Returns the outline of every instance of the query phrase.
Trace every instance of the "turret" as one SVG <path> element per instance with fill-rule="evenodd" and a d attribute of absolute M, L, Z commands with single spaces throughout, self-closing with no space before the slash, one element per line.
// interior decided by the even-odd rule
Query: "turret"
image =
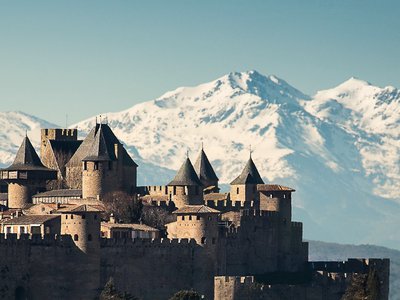
<path fill-rule="evenodd" d="M 291 260 L 292 250 L 299 246 L 294 244 L 294 241 L 302 241 L 302 230 L 298 231 L 292 231 L 292 214 L 291 195 L 295 190 L 286 186 L 271 184 L 263 184 L 256 187 L 259 192 L 260 210 L 269 211 L 274 211 L 278 212 L 279 220 L 278 232 L 279 232 L 278 238 L 279 240 L 278 246 L 281 254 L 278 258 L 278 265 L 281 270 L 290 270 L 294 265 Z M 296 237 L 292 235 L 299 235 Z"/>
<path fill-rule="evenodd" d="M 89 133 L 66 165 L 66 173 L 67 183 L 70 188 L 82 188 L 82 193 L 84 198 L 101 198 L 107 193 L 117 191 L 123 191 L 130 194 L 136 191 L 136 179 L 137 165 L 132 159 L 122 144 L 114 134 L 111 129 L 107 124 L 97 124 Z"/>
<path fill-rule="evenodd" d="M 187 158 L 177 173 L 175 177 L 168 185 L 168 189 L 170 198 L 178 209 L 186 205 L 199 205 L 203 204 L 203 199 L 202 184 L 197 175 L 189 158 Z"/>
<path fill-rule="evenodd" d="M 107 142 L 102 128 L 103 124 L 100 124 L 98 131 L 95 136 L 93 143 L 86 157 L 82 158 L 82 194 L 83 198 L 96 198 L 101 199 L 106 193 L 115 190 L 117 190 L 121 187 L 117 170 L 122 168 L 118 163 L 118 157 L 120 154 L 121 149 L 119 142 L 111 145 Z"/>
<path fill-rule="evenodd" d="M 242 172 L 236 179 L 231 182 L 231 186 L 230 197 L 232 202 L 240 201 L 242 205 L 246 205 L 252 201 L 258 201 L 257 184 L 264 184 L 264 183 L 253 161 L 251 155 Z"/>
<path fill-rule="evenodd" d="M 71 208 L 70 207 L 57 210 L 56 213 L 61 214 L 61 235 L 70 235 L 76 246 L 76 248 L 70 253 L 71 259 L 78 259 L 79 263 L 76 266 L 76 273 L 81 275 L 77 278 L 84 278 L 86 279 L 79 282 L 82 290 L 80 297 L 80 299 L 95 299 L 98 295 L 98 288 L 100 284 L 100 225 L 101 217 L 100 215 L 102 211 L 93 206 L 87 205 L 78 205 Z M 75 277 L 70 279 L 74 281 Z"/>
<path fill-rule="evenodd" d="M 99 245 L 100 234 L 101 210 L 89 205 L 78 205 L 71 208 L 61 208 L 55 212 L 61 214 L 61 234 L 71 235 L 72 238 L 77 247 L 84 253 L 91 253 L 99 251 L 100 246 Z"/>
<path fill-rule="evenodd" d="M 177 216 L 177 220 L 174 237 L 179 238 L 186 238 L 195 239 L 198 244 L 204 246 L 205 244 L 212 245 L 216 245 L 218 236 L 218 231 L 219 211 L 204 205 L 187 205 L 173 212 Z"/>
<path fill-rule="evenodd" d="M 8 207 L 20 209 L 25 207 L 27 204 L 32 203 L 32 195 L 45 190 L 46 181 L 49 180 L 57 179 L 57 171 L 48 168 L 43 165 L 39 158 L 28 137 L 25 137 L 18 151 L 15 159 L 12 165 L 5 169 L 1 170 L 0 179 L 2 179 L 8 183 Z"/>
<path fill-rule="evenodd" d="M 218 183 L 219 180 L 215 173 L 215 172 L 206 154 L 205 153 L 203 147 L 195 163 L 194 168 L 198 177 L 202 183 L 204 191 L 204 193 L 217 193 L 219 192 Z"/>

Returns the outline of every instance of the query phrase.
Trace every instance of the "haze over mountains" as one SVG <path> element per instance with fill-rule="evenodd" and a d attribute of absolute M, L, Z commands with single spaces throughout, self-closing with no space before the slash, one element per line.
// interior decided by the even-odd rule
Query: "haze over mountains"
<path fill-rule="evenodd" d="M 356 243 L 372 243 L 400 249 L 400 236 L 397 231 L 400 223 L 400 91 L 393 87 L 378 88 L 364 81 L 352 78 L 334 88 L 319 92 L 313 97 L 307 96 L 283 80 L 273 76 L 264 76 L 255 71 L 231 73 L 211 82 L 194 87 L 183 87 L 167 93 L 155 100 L 142 103 L 122 112 L 106 114 L 108 123 L 139 164 L 139 184 L 166 184 L 183 161 L 188 149 L 193 162 L 202 144 L 222 183 L 229 183 L 239 174 L 248 157 L 251 143 L 252 156 L 266 182 L 274 182 L 290 186 L 298 190 L 294 195 L 294 218 L 305 223 L 304 230 L 306 238 L 335 242 Z M 0 114 L 0 160 L 4 165 L 11 162 L 26 130 L 38 147 L 38 135 L 30 132 L 52 124 L 24 114 L 12 112 Z M 74 125 L 85 133 L 93 126 L 95 121 L 94 117 Z"/>

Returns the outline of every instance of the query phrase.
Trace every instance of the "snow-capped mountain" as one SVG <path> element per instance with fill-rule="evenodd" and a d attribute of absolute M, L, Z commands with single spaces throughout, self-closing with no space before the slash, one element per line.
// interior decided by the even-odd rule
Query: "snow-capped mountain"
<path fill-rule="evenodd" d="M 27 134 L 35 147 L 40 147 L 40 128 L 52 128 L 59 127 L 46 121 L 22 112 L 0 112 L 0 165 L 10 164 L 14 160 L 16 152 L 21 144 L 23 137 Z"/>
<path fill-rule="evenodd" d="M 167 93 L 155 100 L 142 103 L 122 112 L 105 114 L 109 124 L 139 164 L 139 184 L 165 184 L 174 176 L 172 170 L 178 169 L 189 151 L 192 161 L 197 157 L 202 143 L 221 183 L 229 183 L 240 173 L 249 155 L 250 144 L 253 159 L 266 182 L 275 182 L 291 186 L 297 190 L 294 196 L 294 218 L 305 223 L 304 230 L 306 238 L 349 243 L 374 243 L 400 249 L 400 236 L 397 232 L 400 222 L 400 191 L 399 166 L 400 150 L 399 91 L 393 87 L 380 88 L 353 78 L 334 88 L 319 92 L 313 97 L 307 96 L 284 81 L 274 76 L 264 76 L 255 71 L 231 73 L 216 80 L 194 87 L 183 87 Z M 93 126 L 95 121 L 94 117 L 74 125 L 85 133 Z M 164 167 L 161 173 L 156 166 Z"/>

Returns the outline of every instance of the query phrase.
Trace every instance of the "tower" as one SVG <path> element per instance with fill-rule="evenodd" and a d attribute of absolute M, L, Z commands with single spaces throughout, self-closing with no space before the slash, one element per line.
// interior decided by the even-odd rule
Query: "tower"
<path fill-rule="evenodd" d="M 137 170 L 137 165 L 132 159 L 122 144 L 114 134 L 111 129 L 107 124 L 96 124 L 84 140 L 66 165 L 66 179 L 67 183 L 70 188 L 82 188 L 83 198 L 100 198 L 109 192 L 118 191 L 122 191 L 131 194 L 136 190 Z"/>
<path fill-rule="evenodd" d="M 112 149 L 107 143 L 102 129 L 102 125 L 101 123 L 96 134 L 91 148 L 87 154 L 87 156 L 82 159 L 82 194 L 83 198 L 100 198 L 110 191 L 119 189 L 117 171 L 119 168 L 117 158 L 120 147 L 117 142 Z"/>
<path fill-rule="evenodd" d="M 56 213 L 61 214 L 61 235 L 70 235 L 76 247 L 70 254 L 71 259 L 75 259 L 78 263 L 76 265 L 76 272 L 81 275 L 76 278 L 69 279 L 75 282 L 78 278 L 79 282 L 74 283 L 79 285 L 82 291 L 81 292 L 80 299 L 94 299 L 98 294 L 98 288 L 100 284 L 100 234 L 101 210 L 89 205 L 78 205 L 71 208 L 63 208 L 56 211 Z M 79 278 L 85 278 L 85 280 L 79 280 Z"/>
<path fill-rule="evenodd" d="M 182 238 L 195 239 L 198 244 L 204 246 L 205 244 L 216 245 L 218 236 L 218 231 L 219 211 L 204 205 L 187 205 L 173 212 L 173 214 L 177 215 L 177 219 L 175 235 L 176 238 Z"/>
<path fill-rule="evenodd" d="M 0 179 L 2 179 L 8 183 L 8 208 L 24 208 L 27 204 L 32 202 L 31 196 L 34 194 L 45 190 L 46 181 L 49 180 L 57 179 L 57 171 L 48 168 L 43 165 L 39 158 L 28 137 L 26 135 L 18 151 L 15 159 L 12 165 L 5 169 L 1 170 Z"/>
<path fill-rule="evenodd" d="M 170 198 L 178 209 L 186 205 L 198 205 L 203 204 L 203 199 L 202 184 L 197 175 L 189 158 L 186 158 L 185 162 L 184 162 L 174 178 L 168 185 L 168 189 Z"/>
<path fill-rule="evenodd" d="M 243 206 L 252 201 L 257 201 L 258 199 L 257 188 L 257 184 L 264 184 L 264 183 L 252 159 L 251 154 L 241 174 L 235 179 L 230 183 L 231 187 L 230 197 L 232 202 L 240 201 Z"/>
<path fill-rule="evenodd" d="M 202 183 L 203 185 L 204 193 L 208 193 L 213 192 L 217 193 L 219 192 L 218 183 L 219 180 L 215 173 L 215 172 L 205 152 L 204 151 L 203 146 L 198 157 L 195 163 L 194 168 L 198 177 Z"/>
<path fill-rule="evenodd" d="M 77 132 L 78 134 L 77 129 L 71 129 L 51 128 L 47 128 L 45 129 L 41 129 L 41 144 L 40 155 L 43 161 L 46 152 L 47 142 L 48 140 L 53 141 L 71 141 L 76 142 L 78 137 Z"/>
<path fill-rule="evenodd" d="M 98 252 L 100 247 L 100 232 L 101 210 L 89 205 L 78 205 L 72 208 L 63 208 L 56 211 L 61 214 L 61 234 L 66 234 L 71 236 L 76 246 L 84 253 L 89 253 Z"/>
<path fill-rule="evenodd" d="M 292 208 L 291 201 L 292 197 L 291 195 L 295 190 L 289 187 L 273 184 L 261 184 L 256 187 L 259 192 L 260 210 L 269 211 L 274 211 L 278 212 L 278 240 L 279 238 L 278 246 L 280 255 L 278 257 L 278 267 L 283 270 L 289 270 L 292 266 L 290 258 L 292 254 L 292 249 L 295 249 L 294 241 L 302 241 L 302 230 L 296 232 L 292 230 Z"/>

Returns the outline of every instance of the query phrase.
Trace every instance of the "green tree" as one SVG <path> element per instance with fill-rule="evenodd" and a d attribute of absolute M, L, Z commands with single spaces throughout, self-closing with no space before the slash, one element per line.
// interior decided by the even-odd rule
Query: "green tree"
<path fill-rule="evenodd" d="M 114 282 L 112 276 L 106 284 L 103 290 L 100 295 L 99 299 L 102 300 L 137 300 L 139 299 L 125 292 L 122 293 L 118 291 L 115 287 Z"/>
<path fill-rule="evenodd" d="M 170 299 L 171 300 L 200 300 L 201 298 L 200 294 L 192 290 L 181 290 L 174 294 Z"/>

